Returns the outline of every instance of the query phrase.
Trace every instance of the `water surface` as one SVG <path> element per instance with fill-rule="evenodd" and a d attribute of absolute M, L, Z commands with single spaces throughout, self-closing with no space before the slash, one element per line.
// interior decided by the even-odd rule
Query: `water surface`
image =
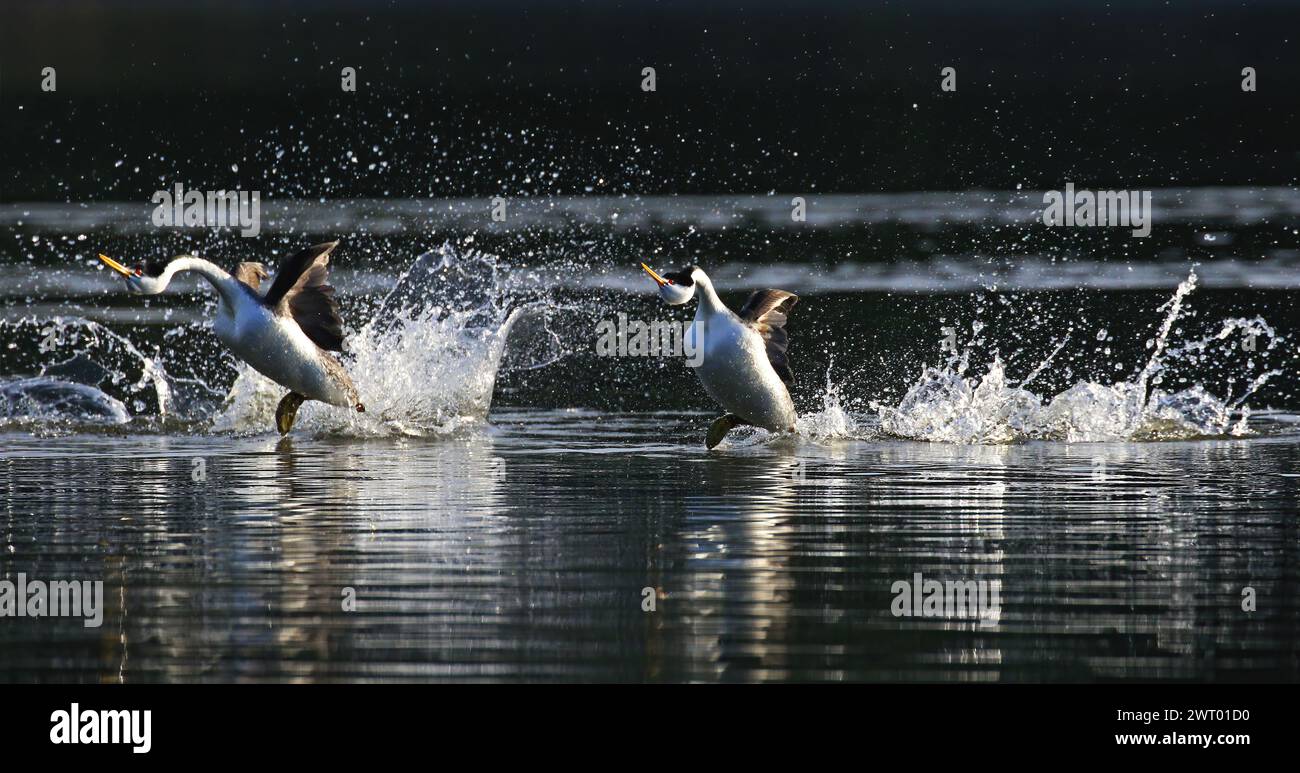
<path fill-rule="evenodd" d="M 698 440 L 708 416 L 651 414 L 612 417 L 584 411 L 503 410 L 487 425 L 441 439 L 369 440 L 140 436 L 3 437 L 3 573 L 105 580 L 108 614 L 98 631 L 67 620 L 7 620 L 0 630 L 0 677 L 7 681 L 567 679 L 594 680 L 1294 680 L 1297 676 L 1297 523 L 1300 447 L 1295 435 L 1217 441 L 969 446 L 890 440 L 782 441 L 706 454 Z M 893 616 L 891 586 L 918 573 L 941 580 L 998 580 L 1002 599 L 995 621 Z M 1245 585 L 1257 591 L 1257 612 L 1240 609 Z M 356 611 L 342 611 L 343 588 L 355 588 Z M 644 611 L 643 588 L 654 588 L 655 611 Z"/>

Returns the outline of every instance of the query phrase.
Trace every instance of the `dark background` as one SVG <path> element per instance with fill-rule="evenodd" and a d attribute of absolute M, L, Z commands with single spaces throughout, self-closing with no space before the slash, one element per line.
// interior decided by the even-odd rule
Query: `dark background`
<path fill-rule="evenodd" d="M 860 192 L 954 189 L 1175 188 L 1215 185 L 1296 186 L 1300 165 L 1296 115 L 1300 108 L 1300 4 L 1204 2 L 1065 3 L 825 2 L 273 2 L 82 2 L 6 3 L 0 28 L 1 201 L 122 201 L 140 204 L 142 226 L 153 191 L 170 188 L 259 190 L 267 201 L 566 195 L 787 193 Z M 1130 376 L 1147 358 L 1142 345 L 1164 316 L 1158 309 L 1198 261 L 1272 259 L 1295 245 L 1295 217 L 1248 218 L 1226 207 L 1211 221 L 1163 222 L 1150 239 L 1132 239 L 1126 229 L 1046 229 L 1039 223 L 864 224 L 778 229 L 754 223 L 718 230 L 656 225 L 623 231 L 604 225 L 499 229 L 488 221 L 455 229 L 416 222 L 388 236 L 367 222 L 305 233 L 292 229 L 243 240 L 231 229 L 141 229 L 126 235 L 75 224 L 55 233 L 23 217 L 0 242 L 0 258 L 50 266 L 98 266 L 93 253 L 159 257 L 194 250 L 230 262 L 269 261 L 309 243 L 342 237 L 344 265 L 397 272 L 419 253 L 449 241 L 506 257 L 512 269 L 552 265 L 556 289 L 568 293 L 566 275 L 612 264 L 643 282 L 636 264 L 800 263 L 812 266 L 950 255 L 978 262 L 1044 255 L 1063 260 L 1187 262 L 1164 289 L 1098 294 L 1082 289 L 1008 307 L 964 293 L 939 297 L 808 293 L 792 323 L 796 387 L 803 411 L 816 407 L 832 364 L 855 410 L 871 399 L 897 399 L 924 362 L 935 363 L 940 320 L 970 320 L 975 308 L 996 332 L 983 354 L 1000 351 L 1014 376 L 1024 376 L 1070 332 L 1071 344 L 1039 386 L 1047 394 L 1085 377 L 1105 382 Z M 643 296 L 599 292 L 564 297 L 589 314 L 557 314 L 549 323 L 568 344 L 562 379 L 506 367 L 497 391 L 507 403 L 637 409 L 703 403 L 692 373 L 672 361 L 609 362 L 591 354 L 595 321 L 621 310 L 668 316 L 646 286 Z M 1222 317 L 1262 314 L 1284 334 L 1294 329 L 1294 293 L 1207 287 L 1195 295 L 1187 335 L 1205 335 Z M 1222 367 L 1201 366 L 1194 378 L 1222 394 L 1240 394 L 1245 376 L 1238 351 Z M 1260 393 L 1264 404 L 1295 405 L 1294 358 L 1255 363 L 1287 370 Z M 1109 353 L 1090 338 L 1103 325 L 1125 342 Z M 138 303 L 113 287 L 89 305 Z M 340 91 L 340 68 L 357 68 L 358 92 Z M 58 92 L 39 91 L 44 66 L 57 67 Z M 1240 91 L 1243 66 L 1257 68 L 1258 92 Z M 957 69 L 957 92 L 939 90 L 944 66 Z M 657 92 L 643 93 L 641 69 L 656 67 Z M 15 291 L 3 302 L 26 310 L 30 294 Z M 172 295 L 150 303 L 183 306 L 195 300 Z M 726 300 L 737 306 L 748 288 L 732 288 Z M 1205 241 L 1207 228 L 1233 237 Z"/>
<path fill-rule="evenodd" d="M 179 179 L 196 188 L 254 187 L 271 197 L 416 197 L 606 193 L 859 192 L 884 190 L 1058 188 L 1065 179 L 1083 186 L 1295 185 L 1300 162 L 1295 129 L 1300 97 L 1300 6 L 1291 2 L 792 2 L 322 2 L 5 2 L 0 35 L 2 200 L 140 200 Z M 345 95 L 339 86 L 341 66 L 358 69 L 359 92 Z M 57 93 L 39 91 L 41 67 L 57 67 Z M 957 92 L 940 92 L 940 69 L 957 68 Z M 1239 89 L 1244 65 L 1258 69 L 1258 92 Z M 644 66 L 657 69 L 657 92 L 640 90 Z"/>

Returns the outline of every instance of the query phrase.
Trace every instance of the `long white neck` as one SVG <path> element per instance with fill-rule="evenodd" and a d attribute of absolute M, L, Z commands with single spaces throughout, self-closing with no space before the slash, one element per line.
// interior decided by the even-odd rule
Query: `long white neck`
<path fill-rule="evenodd" d="M 161 288 L 165 289 L 175 275 L 184 271 L 191 271 L 200 275 L 209 282 L 225 302 L 233 308 L 237 297 L 238 290 L 235 279 L 223 269 L 207 260 L 192 256 L 183 256 L 170 262 L 158 278 Z"/>
<path fill-rule="evenodd" d="M 705 319 L 718 314 L 728 314 L 729 311 L 719 298 L 708 276 L 701 269 L 696 269 L 692 274 L 692 278 L 697 288 L 696 292 L 699 298 L 699 302 L 696 315 L 696 319 Z"/>

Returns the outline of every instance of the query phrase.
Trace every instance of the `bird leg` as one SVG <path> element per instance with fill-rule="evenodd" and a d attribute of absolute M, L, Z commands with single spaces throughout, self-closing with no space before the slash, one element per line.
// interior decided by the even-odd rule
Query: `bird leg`
<path fill-rule="evenodd" d="M 282 435 L 287 434 L 293 426 L 298 409 L 306 399 L 303 395 L 291 391 L 281 400 L 276 410 L 275 419 L 277 427 Z"/>
<path fill-rule="evenodd" d="M 734 414 L 728 413 L 713 421 L 709 428 L 706 438 L 706 448 L 710 450 L 719 444 L 730 430 L 738 426 L 749 425 L 747 421 Z"/>

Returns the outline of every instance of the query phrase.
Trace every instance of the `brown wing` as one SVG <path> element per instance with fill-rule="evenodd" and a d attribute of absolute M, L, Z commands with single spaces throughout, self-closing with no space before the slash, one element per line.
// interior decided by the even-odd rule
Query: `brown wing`
<path fill-rule="evenodd" d="M 337 241 L 313 246 L 285 260 L 280 267 L 272 284 L 263 301 L 277 313 L 290 315 L 309 338 L 324 350 L 342 351 L 343 336 L 341 320 L 333 287 L 328 284 L 328 268 L 329 254 L 338 245 Z"/>
<path fill-rule="evenodd" d="M 242 262 L 236 266 L 233 275 L 235 279 L 243 283 L 255 292 L 259 291 L 261 282 L 269 277 L 269 273 L 263 264 L 259 262 Z"/>
<path fill-rule="evenodd" d="M 766 342 L 766 352 L 773 368 L 781 379 L 788 384 L 794 380 L 786 354 L 788 343 L 788 336 L 784 328 L 788 315 L 798 301 L 798 296 L 787 291 L 772 289 L 755 291 L 746 302 L 739 313 L 740 319 L 761 334 Z"/>

